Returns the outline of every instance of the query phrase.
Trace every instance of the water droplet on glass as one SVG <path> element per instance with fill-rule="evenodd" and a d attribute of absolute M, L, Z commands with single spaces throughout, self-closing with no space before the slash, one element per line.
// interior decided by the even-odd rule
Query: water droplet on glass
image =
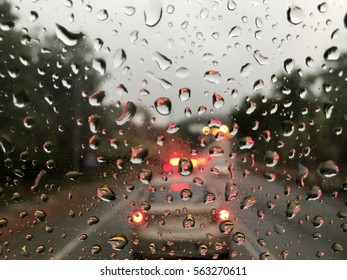
<path fill-rule="evenodd" d="M 92 255 L 97 254 L 102 250 L 100 246 L 99 245 L 95 245 L 91 247 L 91 251 Z"/>
<path fill-rule="evenodd" d="M 175 75 L 176 77 L 184 79 L 185 78 L 190 74 L 188 69 L 184 67 L 180 67 L 182 68 L 178 68 L 176 71 Z"/>
<path fill-rule="evenodd" d="M 39 16 L 37 12 L 35 11 L 30 11 L 30 17 L 29 18 L 31 22 L 35 22 L 38 18 Z"/>
<path fill-rule="evenodd" d="M 298 201 L 294 199 L 290 201 L 289 201 L 287 205 L 286 212 L 285 210 L 286 216 L 289 219 L 295 218 L 294 217 L 299 213 L 300 209 L 300 205 Z"/>
<path fill-rule="evenodd" d="M 280 158 L 278 153 L 274 151 L 266 151 L 265 154 L 264 159 L 264 163 L 265 161 L 266 166 L 271 167 L 273 167 L 278 163 L 279 159 Z"/>
<path fill-rule="evenodd" d="M 234 227 L 234 223 L 231 221 L 225 221 L 221 223 L 220 222 L 219 228 L 220 232 L 227 235 L 228 234 L 230 234 Z"/>
<path fill-rule="evenodd" d="M 240 36 L 241 34 L 241 28 L 238 26 L 234 26 L 229 32 L 228 34 L 229 38 L 235 38 Z"/>
<path fill-rule="evenodd" d="M 237 243 L 235 244 L 243 245 L 245 241 L 245 236 L 244 234 L 240 232 L 236 232 L 232 237 L 233 242 Z"/>
<path fill-rule="evenodd" d="M 195 221 L 194 217 L 190 214 L 189 213 L 183 221 L 183 226 L 185 229 L 189 229 L 194 227 L 195 225 Z"/>
<path fill-rule="evenodd" d="M 238 144 L 241 151 L 242 150 L 251 149 L 252 148 L 254 144 L 254 140 L 249 136 L 245 136 L 247 137 L 243 137 L 239 140 Z"/>
<path fill-rule="evenodd" d="M 107 202 L 108 202 L 112 201 L 116 199 L 116 196 L 114 192 L 106 185 L 103 186 L 98 188 L 97 189 L 97 196 L 101 199 Z"/>
<path fill-rule="evenodd" d="M 179 91 L 179 96 L 180 100 L 184 102 L 189 100 L 190 98 L 191 90 L 188 88 L 181 88 Z"/>
<path fill-rule="evenodd" d="M 36 210 L 34 213 L 34 215 L 37 221 L 42 222 L 46 219 L 46 213 L 44 211 L 40 210 Z"/>
<path fill-rule="evenodd" d="M 192 161 L 188 158 L 185 157 L 180 159 L 178 165 L 178 169 L 179 173 L 183 176 L 187 176 L 191 174 L 193 170 L 193 165 Z"/>
<path fill-rule="evenodd" d="M 16 107 L 21 108 L 22 108 L 30 104 L 30 101 L 29 96 L 26 90 L 23 89 L 18 91 L 13 94 L 13 103 Z"/>
<path fill-rule="evenodd" d="M 334 61 L 338 60 L 340 56 L 340 52 L 338 48 L 334 46 L 329 48 L 324 52 L 324 59 L 327 61 Z"/>
<path fill-rule="evenodd" d="M 259 50 L 255 50 L 257 51 L 254 51 L 253 55 L 255 59 L 258 63 L 260 65 L 266 65 L 270 62 L 269 61 L 268 57 L 267 57 L 262 54 L 261 54 Z"/>
<path fill-rule="evenodd" d="M 95 92 L 88 97 L 89 104 L 93 106 L 101 106 L 103 99 L 104 101 L 105 95 L 106 97 L 105 91 L 97 91 Z"/>
<path fill-rule="evenodd" d="M 223 107 L 224 104 L 224 100 L 222 96 L 217 93 L 214 93 L 212 97 L 212 100 L 214 108 L 218 109 L 219 108 Z"/>
<path fill-rule="evenodd" d="M 120 116 L 116 119 L 116 123 L 119 125 L 123 125 L 128 122 L 135 116 L 137 109 L 136 105 L 133 102 L 129 101 L 123 106 L 121 116 Z"/>
<path fill-rule="evenodd" d="M 180 195 L 182 199 L 183 200 L 185 201 L 191 199 L 193 195 L 191 191 L 192 190 L 187 189 L 183 189 L 180 193 Z"/>
<path fill-rule="evenodd" d="M 69 31 L 64 27 L 58 24 L 56 24 L 56 32 L 57 38 L 61 40 L 65 45 L 69 46 L 73 46 L 77 45 L 80 41 L 84 39 L 85 35 L 82 33 L 73 33 Z"/>
<path fill-rule="evenodd" d="M 123 235 L 118 233 L 110 238 L 109 238 L 108 242 L 112 247 L 112 249 L 119 251 L 124 249 L 127 244 L 128 244 L 128 240 L 126 236 Z"/>
<path fill-rule="evenodd" d="M 220 71 L 214 70 L 210 70 L 206 72 L 205 71 L 204 78 L 205 80 L 211 83 L 218 84 L 221 80 L 221 76 L 219 72 Z"/>
<path fill-rule="evenodd" d="M 336 242 L 334 243 L 333 243 L 332 247 L 331 247 L 333 251 L 333 252 L 338 253 L 339 253 L 343 252 L 344 248 L 343 247 L 340 243 Z"/>
<path fill-rule="evenodd" d="M 151 171 L 146 169 L 142 169 L 139 174 L 139 178 L 142 183 L 148 185 L 151 180 L 153 175 Z"/>
<path fill-rule="evenodd" d="M 96 13 L 96 18 L 100 21 L 106 21 L 104 20 L 108 19 L 108 14 L 107 10 L 103 9 L 102 9 Z"/>
<path fill-rule="evenodd" d="M 211 157 L 220 157 L 224 155 L 224 152 L 222 148 L 218 146 L 214 146 L 209 149 L 209 153 Z"/>
<path fill-rule="evenodd" d="M 130 161 L 134 164 L 139 164 L 143 163 L 148 154 L 148 149 L 145 147 L 141 145 L 140 146 L 132 147 L 131 150 L 131 157 Z"/>
<path fill-rule="evenodd" d="M 99 222 L 99 218 L 95 216 L 90 216 L 92 217 L 89 217 L 87 221 L 88 225 L 94 225 L 98 223 Z"/>
<path fill-rule="evenodd" d="M 237 8 L 237 6 L 235 2 L 236 1 L 230 0 L 227 1 L 227 6 L 228 10 L 233 11 Z"/>
<path fill-rule="evenodd" d="M 152 58 L 157 64 L 162 71 L 164 71 L 170 68 L 172 64 L 172 61 L 164 55 L 158 52 L 154 52 L 152 56 Z"/>
<path fill-rule="evenodd" d="M 328 10 L 328 4 L 326 2 L 322 2 L 322 3 L 317 6 L 319 7 L 317 7 L 319 12 L 322 13 L 326 13 Z"/>
<path fill-rule="evenodd" d="M 248 196 L 243 199 L 243 200 L 240 204 L 240 208 L 243 210 L 247 209 L 256 203 L 256 199 L 252 196 Z"/>
<path fill-rule="evenodd" d="M 179 125 L 175 123 L 173 123 L 169 124 L 169 125 L 166 131 L 168 132 L 166 133 L 172 134 L 176 133 L 179 129 L 180 127 Z"/>
<path fill-rule="evenodd" d="M 339 171 L 339 168 L 334 161 L 330 160 L 323 162 L 318 166 L 318 173 L 322 176 L 328 178 L 333 177 L 337 175 Z"/>
<path fill-rule="evenodd" d="M 93 59 L 92 64 L 93 69 L 94 69 L 98 72 L 99 72 L 100 75 L 104 75 L 106 71 L 106 64 L 105 60 L 104 60 L 100 58 L 98 59 Z"/>
<path fill-rule="evenodd" d="M 162 17 L 162 1 L 160 0 L 146 0 L 145 3 L 144 12 L 145 24 L 150 27 L 153 27 L 157 25 L 160 21 Z"/>
<path fill-rule="evenodd" d="M 293 59 L 289 58 L 290 59 L 286 59 L 284 62 L 284 67 L 285 71 L 289 74 L 291 73 L 295 66 L 295 63 Z"/>
<path fill-rule="evenodd" d="M 125 49 L 119 48 L 114 52 L 113 61 L 113 66 L 116 68 L 120 67 L 124 62 L 127 58 L 126 54 L 124 50 Z"/>
<path fill-rule="evenodd" d="M 122 8 L 124 9 L 123 10 L 126 15 L 130 16 L 134 15 L 136 11 L 135 7 L 131 6 L 126 6 Z"/>
<path fill-rule="evenodd" d="M 289 22 L 295 25 L 302 23 L 305 17 L 305 12 L 300 7 L 296 6 L 291 6 L 287 11 L 287 18 Z"/>
<path fill-rule="evenodd" d="M 320 228 L 324 223 L 324 219 L 320 216 L 318 215 L 314 217 L 312 221 L 312 223 L 315 228 Z"/>
<path fill-rule="evenodd" d="M 315 185 L 315 186 L 312 187 L 307 194 L 306 200 L 315 200 L 319 199 L 322 195 L 322 191 L 321 188 Z"/>
<path fill-rule="evenodd" d="M 0 218 L 0 228 L 6 227 L 8 224 L 8 220 L 5 218 Z"/>
<path fill-rule="evenodd" d="M 291 136 L 294 132 L 294 123 L 291 121 L 287 120 L 282 123 L 282 126 L 283 136 L 287 137 Z"/>
<path fill-rule="evenodd" d="M 161 97 L 157 99 L 154 104 L 156 109 L 159 114 L 164 115 L 168 115 L 172 112 L 171 111 L 172 104 L 170 99 L 165 97 Z"/>

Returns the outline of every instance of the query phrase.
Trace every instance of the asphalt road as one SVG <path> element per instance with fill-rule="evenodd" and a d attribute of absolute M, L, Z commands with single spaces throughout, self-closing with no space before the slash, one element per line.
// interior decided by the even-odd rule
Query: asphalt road
<path fill-rule="evenodd" d="M 107 241 L 112 236 L 118 233 L 131 238 L 134 227 L 126 220 L 131 212 L 138 208 L 148 187 L 137 181 L 132 192 L 126 190 L 126 184 L 120 180 L 112 179 L 101 182 L 79 183 L 78 181 L 49 195 L 49 200 L 45 203 L 39 200 L 12 204 L 3 210 L 1 216 L 6 216 L 9 222 L 7 227 L 1 228 L 0 259 L 121 259 L 130 257 L 127 247 L 120 251 L 115 251 Z M 346 223 L 346 197 L 341 195 L 334 198 L 323 192 L 323 196 L 316 200 L 306 200 L 307 190 L 298 187 L 293 180 L 287 180 L 284 176 L 270 182 L 260 173 L 249 174 L 246 178 L 242 175 L 241 170 L 236 170 L 234 177 L 235 189 L 238 193 L 236 197 L 227 203 L 230 210 L 235 227 L 230 237 L 239 232 L 244 234 L 245 240 L 238 243 L 233 241 L 233 259 L 347 259 L 347 239 L 342 224 Z M 219 175 L 203 172 L 204 184 L 217 196 L 217 200 L 224 200 L 225 182 L 230 179 L 230 175 Z M 114 202 L 105 202 L 96 197 L 96 188 L 108 184 L 116 192 L 117 198 Z M 291 220 L 286 217 L 287 203 L 294 199 L 300 203 L 300 211 Z M 43 210 L 47 216 L 43 222 L 37 221 L 34 214 L 36 210 Z M 99 223 L 88 225 L 88 219 L 93 216 L 98 217 Z M 28 216 L 19 219 L 21 211 L 28 211 Z M 290 187 L 291 191 L 287 196 L 285 193 L 285 187 Z M 242 210 L 240 206 L 244 205 L 245 197 L 249 202 Z M 128 177 L 128 182 L 134 181 Z"/>

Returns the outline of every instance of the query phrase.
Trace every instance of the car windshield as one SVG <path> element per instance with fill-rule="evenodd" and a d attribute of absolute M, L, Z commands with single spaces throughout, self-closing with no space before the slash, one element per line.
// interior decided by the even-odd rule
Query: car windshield
<path fill-rule="evenodd" d="M 99 1 L 93 0 L 28 1 L 16 0 L 0 0 L 0 259 L 201 259 L 330 259 L 347 259 L 347 241 L 347 112 L 346 84 L 347 78 L 347 2 L 342 0 L 312 1 L 238 0 L 142 0 Z"/>

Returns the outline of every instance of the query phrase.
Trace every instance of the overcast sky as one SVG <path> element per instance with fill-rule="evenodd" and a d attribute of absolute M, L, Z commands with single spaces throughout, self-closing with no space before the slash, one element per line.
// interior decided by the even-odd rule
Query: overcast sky
<path fill-rule="evenodd" d="M 271 84 L 271 75 L 284 72 L 283 61 L 289 58 L 293 58 L 296 67 L 302 68 L 304 73 L 322 67 L 324 50 L 332 46 L 337 46 L 340 52 L 345 51 L 347 30 L 343 25 L 343 18 L 347 10 L 347 0 L 326 1 L 319 12 L 318 5 L 324 2 L 315 0 L 305 1 L 254 0 L 230 1 L 230 10 L 227 7 L 227 0 L 151 0 L 144 1 L 134 0 L 127 1 L 95 0 L 88 1 L 74 0 L 11 0 L 20 19 L 16 27 L 20 28 L 25 27 L 29 29 L 29 34 L 37 32 L 44 36 L 43 27 L 49 32 L 54 32 L 56 23 L 75 33 L 83 32 L 91 42 L 98 37 L 105 42 L 100 51 L 95 51 L 94 57 L 105 59 L 107 66 L 106 79 L 100 89 L 104 89 L 112 102 L 118 99 L 123 103 L 129 100 L 136 102 L 141 101 L 144 107 L 161 120 L 170 121 L 184 117 L 183 112 L 185 107 L 190 107 L 195 116 L 199 105 L 220 112 L 227 112 L 247 96 L 254 94 L 253 88 L 254 82 L 260 79 L 264 81 L 264 87 L 258 92 L 267 95 Z M 158 97 L 169 97 L 173 104 L 172 114 L 162 117 L 151 107 Z M 161 70 L 153 58 L 154 52 L 160 52 L 172 61 L 172 65 L 166 70 Z M 113 68 L 113 59 L 115 51 L 120 48 L 124 49 L 127 59 L 121 67 Z M 211 83 L 204 79 L 204 73 L 210 70 L 218 70 L 221 76 L 219 83 Z M 213 109 L 212 96 L 215 91 L 224 97 L 225 103 L 221 109 Z M 187 86 L 191 91 L 191 98 L 184 102 L 178 98 L 179 89 Z M 266 65 L 259 65 L 253 55 L 257 50 L 269 59 Z M 115 94 L 115 84 L 124 84 L 129 93 L 126 97 Z M 149 72 L 170 82 L 172 86 L 167 89 L 163 88 Z M 189 70 L 187 77 L 182 78 L 175 76 L 176 70 L 182 66 Z M 295 25 L 287 20 L 287 10 L 292 7 Z M 309 55 L 315 61 L 312 68 L 306 67 L 305 60 Z M 240 68 L 249 62 L 249 71 L 240 76 Z M 39 17 L 35 22 L 31 22 L 30 11 L 38 12 Z M 141 96 L 139 92 L 142 87 L 151 93 L 147 96 Z M 232 98 L 230 92 L 233 88 L 238 90 L 238 97 Z M 339 28 L 337 39 L 331 39 L 331 33 Z M 108 18 L 104 20 L 104 13 L 100 12 L 103 8 L 107 11 Z M 229 36 L 229 31 L 235 27 L 233 37 Z M 228 83 L 228 78 L 233 78 L 236 82 Z M 139 38 L 133 42 L 135 32 Z M 146 26 L 144 13 L 147 17 L 148 23 Z M 148 26 L 160 20 L 155 26 Z M 162 8 L 162 18 L 158 18 Z M 126 65 L 130 69 L 124 72 Z M 70 20 L 73 14 L 74 21 Z"/>

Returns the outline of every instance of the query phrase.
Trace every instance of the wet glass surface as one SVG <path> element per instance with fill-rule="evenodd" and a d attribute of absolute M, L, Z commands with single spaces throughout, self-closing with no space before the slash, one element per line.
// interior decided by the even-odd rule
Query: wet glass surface
<path fill-rule="evenodd" d="M 44 0 L 0 0 L 0 259 L 301 259 L 346 259 L 347 207 L 347 168 L 346 61 L 347 3 L 343 1 L 301 1 L 247 0 L 184 1 L 162 0 L 125 1 L 67 0 L 50 1 Z"/>

